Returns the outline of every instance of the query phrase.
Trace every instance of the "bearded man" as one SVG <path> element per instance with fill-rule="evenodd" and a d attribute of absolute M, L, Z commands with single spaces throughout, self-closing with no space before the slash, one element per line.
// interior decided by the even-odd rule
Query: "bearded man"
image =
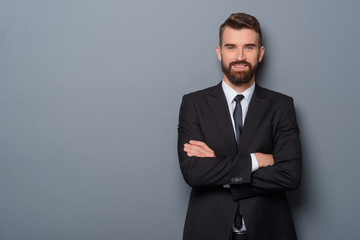
<path fill-rule="evenodd" d="M 262 240 L 296 240 L 296 235 L 294 225 L 285 192 L 298 188 L 301 176 L 301 151 L 298 128 L 293 101 L 291 97 L 260 87 L 255 81 L 256 70 L 265 53 L 260 25 L 256 18 L 243 12 L 231 15 L 220 27 L 219 36 L 219 45 L 216 50 L 224 75 L 222 81 L 216 86 L 185 95 L 183 98 L 180 110 L 178 132 L 178 153 L 181 170 L 186 183 L 192 187 L 183 236 L 183 240 L 235 240 L 239 239 Z"/>

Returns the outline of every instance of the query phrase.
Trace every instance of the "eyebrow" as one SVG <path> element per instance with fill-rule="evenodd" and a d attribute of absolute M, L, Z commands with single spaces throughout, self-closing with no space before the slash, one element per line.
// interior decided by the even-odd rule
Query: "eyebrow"
<path fill-rule="evenodd" d="M 256 47 L 257 45 L 253 43 L 250 44 L 249 42 L 249 44 L 245 44 L 246 47 Z"/>
<path fill-rule="evenodd" d="M 235 45 L 236 44 L 232 44 L 228 43 L 229 44 L 225 44 L 224 47 L 234 47 Z"/>

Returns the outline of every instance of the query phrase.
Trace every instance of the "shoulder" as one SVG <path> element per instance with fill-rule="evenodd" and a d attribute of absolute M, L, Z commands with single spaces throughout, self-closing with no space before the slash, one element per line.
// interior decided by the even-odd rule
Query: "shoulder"
<path fill-rule="evenodd" d="M 222 89 L 221 84 L 220 84 L 200 90 L 189 93 L 184 95 L 183 98 L 184 99 L 188 99 L 192 101 L 197 102 L 203 100 L 204 100 L 209 96 L 215 95 L 215 96 L 222 93 Z"/>
<path fill-rule="evenodd" d="M 203 89 L 192 92 L 184 95 L 184 96 L 195 97 L 201 97 L 206 96 L 213 93 L 215 91 L 222 87 L 221 86 L 219 83 L 218 85 L 217 85 Z"/>
<path fill-rule="evenodd" d="M 257 89 L 255 89 L 256 94 L 258 98 L 265 100 L 265 98 L 268 102 L 268 108 L 273 110 L 272 111 L 276 112 L 281 115 L 285 112 L 289 111 L 288 110 L 292 112 L 295 111 L 294 102 L 293 98 L 283 93 L 282 93 L 257 86 Z"/>
<path fill-rule="evenodd" d="M 268 108 L 270 115 L 274 117 L 274 122 L 278 122 L 278 124 L 281 120 L 292 121 L 296 123 L 296 116 L 294 103 L 293 98 L 283 93 L 278 92 L 257 86 L 258 88 L 257 90 L 255 89 L 257 97 L 263 98 L 260 101 L 264 100 L 268 102 Z"/>
<path fill-rule="evenodd" d="M 257 93 L 261 96 L 270 98 L 271 100 L 272 101 L 280 103 L 286 103 L 290 101 L 293 101 L 293 98 L 290 96 L 286 95 L 286 94 L 275 91 L 265 88 L 262 87 L 258 85 L 257 84 L 256 89 Z"/>

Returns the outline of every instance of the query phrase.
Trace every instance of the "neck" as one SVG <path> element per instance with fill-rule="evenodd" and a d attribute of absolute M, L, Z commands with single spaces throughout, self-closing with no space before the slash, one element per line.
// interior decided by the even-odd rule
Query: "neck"
<path fill-rule="evenodd" d="M 226 84 L 227 84 L 233 89 L 239 93 L 242 93 L 243 92 L 252 86 L 255 82 L 255 73 L 251 80 L 247 83 L 243 83 L 236 85 L 230 82 L 224 74 L 224 80 Z"/>

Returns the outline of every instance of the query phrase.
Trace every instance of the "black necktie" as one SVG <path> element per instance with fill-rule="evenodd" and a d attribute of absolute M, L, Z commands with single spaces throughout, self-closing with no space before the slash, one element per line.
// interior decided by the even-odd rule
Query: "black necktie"
<path fill-rule="evenodd" d="M 233 114 L 234 121 L 236 133 L 236 138 L 238 145 L 240 141 L 240 136 L 243 125 L 242 124 L 242 113 L 241 100 L 245 97 L 242 95 L 237 95 L 234 99 L 234 100 L 236 103 L 236 105 Z M 240 212 L 240 206 L 238 206 L 238 208 L 234 221 L 234 227 L 238 230 L 240 230 L 242 227 L 242 216 Z"/>
<path fill-rule="evenodd" d="M 235 103 L 236 101 L 236 106 L 233 113 L 234 123 L 235 124 L 236 136 L 237 143 L 239 144 L 240 140 L 240 136 L 243 125 L 242 127 L 242 113 L 241 100 L 245 97 L 242 95 L 237 95 L 234 99 Z"/>

